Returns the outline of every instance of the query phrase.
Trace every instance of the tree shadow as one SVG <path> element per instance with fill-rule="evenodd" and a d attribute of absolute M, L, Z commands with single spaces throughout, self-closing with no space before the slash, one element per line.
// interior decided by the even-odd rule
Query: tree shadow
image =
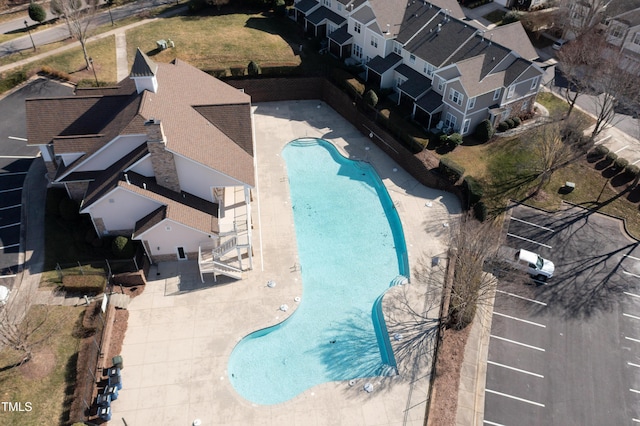
<path fill-rule="evenodd" d="M 628 173 L 623 172 L 616 175 L 612 178 L 610 182 L 613 187 L 621 187 L 629 184 L 634 178 L 633 176 Z"/>
<path fill-rule="evenodd" d="M 609 167 L 609 166 L 614 162 L 606 157 L 595 163 L 595 169 L 599 171 L 603 170 Z"/>
<path fill-rule="evenodd" d="M 602 170 L 601 175 L 606 179 L 610 179 L 619 174 L 621 170 L 614 166 L 612 165 Z"/>

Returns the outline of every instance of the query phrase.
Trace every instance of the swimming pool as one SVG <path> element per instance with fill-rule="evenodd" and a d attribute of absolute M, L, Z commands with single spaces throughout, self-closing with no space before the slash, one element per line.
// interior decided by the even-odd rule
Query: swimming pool
<path fill-rule="evenodd" d="M 255 403 L 267 405 L 281 403 L 316 385 L 326 382 L 376 376 L 395 364 L 380 316 L 379 299 L 399 275 L 409 276 L 406 246 L 400 220 L 386 189 L 373 168 L 367 163 L 355 162 L 340 155 L 334 146 L 324 140 L 304 139 L 290 142 L 282 151 L 287 167 L 303 286 L 301 301 L 296 312 L 281 324 L 249 334 L 235 346 L 229 361 L 228 375 L 236 391 L 246 399 Z"/>

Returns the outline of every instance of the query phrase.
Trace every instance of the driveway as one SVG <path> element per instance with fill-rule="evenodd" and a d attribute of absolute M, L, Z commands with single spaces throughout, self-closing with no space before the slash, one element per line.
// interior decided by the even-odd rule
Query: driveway
<path fill-rule="evenodd" d="M 244 399 L 231 387 L 227 373 L 228 359 L 235 345 L 250 332 L 279 323 L 296 311 L 296 296 L 304 296 L 284 160 L 280 154 L 286 143 L 299 137 L 322 137 L 334 143 L 346 157 L 367 159 L 374 166 L 388 189 L 401 218 L 407 242 L 410 263 L 413 268 L 422 256 L 442 256 L 448 245 L 448 223 L 460 213 L 459 203 L 453 195 L 423 187 L 327 105 L 318 101 L 261 103 L 254 107 L 257 171 L 257 187 L 254 193 L 254 268 L 236 282 L 219 277 L 217 285 L 209 281 L 201 285 L 195 263 L 183 262 L 163 263 L 151 270 L 150 281 L 141 295 L 132 300 L 129 306 L 130 315 L 122 352 L 124 362 L 123 387 L 118 398 L 112 405 L 113 419 L 123 419 L 129 424 L 186 425 L 197 419 L 208 425 L 313 425 L 336 424 L 363 425 L 394 424 L 423 425 L 430 373 L 430 356 L 421 357 L 419 370 L 401 376 L 382 378 L 358 379 L 351 387 L 348 381 L 327 383 L 312 388 L 282 404 L 262 407 Z M 374 385 L 374 391 L 368 394 L 362 388 L 368 380 Z M 427 290 L 416 281 L 408 287 L 419 292 Z M 286 313 L 278 309 L 284 302 L 290 307 Z M 265 284 L 272 279 L 278 284 L 272 289 Z"/>
<path fill-rule="evenodd" d="M 517 204 L 512 210 L 505 245 L 533 251 L 555 262 L 556 272 L 547 284 L 537 284 L 531 280 L 529 285 L 500 281 L 494 307 L 488 358 L 485 404 L 485 425 L 613 425 L 632 424 L 640 419 L 640 272 L 640 253 L 638 242 L 627 235 L 620 220 L 569 205 L 554 214 Z"/>
<path fill-rule="evenodd" d="M 71 87 L 45 79 L 38 79 L 31 82 L 0 100 L 0 115 L 2 122 L 0 129 L 0 269 L 0 275 L 5 279 L 13 277 L 17 270 L 19 261 L 18 256 L 19 250 L 23 183 L 32 161 L 39 153 L 38 148 L 26 146 L 25 99 L 40 96 L 57 96 L 70 95 L 74 92 Z M 3 286 L 8 283 L 0 282 Z"/>

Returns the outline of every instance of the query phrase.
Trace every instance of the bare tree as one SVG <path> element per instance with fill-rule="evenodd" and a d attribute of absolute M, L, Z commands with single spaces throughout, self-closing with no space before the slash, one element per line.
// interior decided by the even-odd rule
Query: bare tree
<path fill-rule="evenodd" d="M 207 0 L 208 3 L 217 7 L 218 11 L 219 10 L 222 8 L 220 7 L 227 4 L 231 1 L 229 0 Z"/>
<path fill-rule="evenodd" d="M 572 111 L 579 96 L 589 91 L 589 76 L 599 73 L 603 63 L 601 52 L 605 47 L 606 41 L 602 35 L 593 30 L 585 33 L 572 42 L 567 44 L 558 52 L 557 57 L 560 69 L 567 80 L 567 86 L 564 93 L 565 99 L 569 105 L 566 117 L 570 116 Z"/>
<path fill-rule="evenodd" d="M 91 25 L 97 13 L 99 0 L 87 0 L 86 4 L 83 4 L 82 0 L 52 0 L 50 6 L 52 13 L 58 16 L 62 16 L 67 24 L 69 31 L 71 37 L 75 38 L 80 42 L 82 49 L 87 70 L 93 66 L 92 65 L 87 52 L 86 44 L 90 34 Z"/>
<path fill-rule="evenodd" d="M 555 26 L 561 28 L 563 33 L 563 38 L 575 38 L 589 31 L 598 25 L 605 14 L 608 6 L 611 0 L 583 0 L 579 1 L 571 0 L 560 0 L 555 13 L 554 20 Z"/>

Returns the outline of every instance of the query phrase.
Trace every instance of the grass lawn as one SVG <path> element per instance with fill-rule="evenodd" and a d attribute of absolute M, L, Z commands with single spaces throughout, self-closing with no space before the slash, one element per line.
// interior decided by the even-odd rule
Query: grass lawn
<path fill-rule="evenodd" d="M 67 421 L 68 407 L 65 400 L 70 396 L 66 393 L 75 380 L 76 362 L 79 339 L 74 336 L 74 330 L 84 308 L 78 307 L 44 306 L 36 305 L 31 308 L 27 318 L 36 319 L 47 315 L 44 330 L 53 332 L 47 341 L 35 350 L 33 359 L 22 366 L 0 371 L 0 386 L 3 402 L 21 402 L 23 409 L 28 401 L 33 409 L 28 412 L 10 412 L 4 409 L 0 415 L 2 425 L 8 426 L 12 425 L 19 426 L 62 424 Z M 0 354 L 0 370 L 16 362 L 16 354 L 5 348 Z"/>
<path fill-rule="evenodd" d="M 261 14 L 236 13 L 231 14 L 208 16 L 178 16 L 159 20 L 127 31 L 128 62 L 133 63 L 135 52 L 138 47 L 155 61 L 167 63 L 176 57 L 198 68 L 205 70 L 227 69 L 233 67 L 246 67 L 251 60 L 262 67 L 281 65 L 295 66 L 302 63 L 289 44 L 281 35 L 291 31 L 290 26 L 295 24 L 285 19 L 274 19 Z M 156 42 L 160 39 L 171 39 L 176 46 L 161 52 L 156 52 Z"/>

